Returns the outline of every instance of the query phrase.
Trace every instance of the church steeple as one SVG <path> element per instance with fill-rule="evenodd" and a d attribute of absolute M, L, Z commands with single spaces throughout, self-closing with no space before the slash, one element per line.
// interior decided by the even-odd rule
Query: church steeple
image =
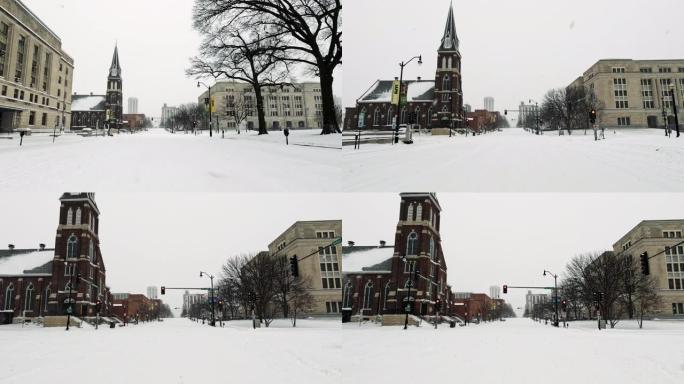
<path fill-rule="evenodd" d="M 118 44 L 115 48 L 114 55 L 113 53 L 112 63 L 110 67 L 110 77 L 120 77 L 121 75 L 121 68 L 119 60 L 118 51 Z"/>
<path fill-rule="evenodd" d="M 455 21 L 453 13 L 453 2 L 450 7 L 447 19 L 444 33 L 439 50 L 440 51 L 458 51 L 459 47 L 459 41 L 456 30 Z"/>

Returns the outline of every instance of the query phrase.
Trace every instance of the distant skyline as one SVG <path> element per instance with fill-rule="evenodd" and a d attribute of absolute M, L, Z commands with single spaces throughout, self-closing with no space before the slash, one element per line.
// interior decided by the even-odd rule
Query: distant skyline
<path fill-rule="evenodd" d="M 73 58 L 75 63 L 73 82 L 73 91 L 79 94 L 106 94 L 107 76 L 115 46 L 118 45 L 122 68 L 124 100 L 132 96 L 139 98 L 139 112 L 151 117 L 161 118 L 161 109 L 164 103 L 173 106 L 197 101 L 198 96 L 206 90 L 197 88 L 197 80 L 186 77 L 185 72 L 190 65 L 190 58 L 197 54 L 201 38 L 192 26 L 192 10 L 195 0 L 175 0 L 171 2 L 156 0 L 137 1 L 133 0 L 119 0 L 115 2 L 84 0 L 20 0 L 61 38 L 64 51 Z M 335 84 L 336 94 L 342 96 L 341 71 L 337 71 Z M 310 80 L 300 76 L 299 80 Z"/>
<path fill-rule="evenodd" d="M 684 59 L 684 45 L 680 39 L 684 34 L 684 24 L 678 16 L 684 13 L 684 2 L 677 0 L 654 0 L 649 2 L 614 0 L 579 0 L 573 1 L 521 0 L 517 1 L 493 0 L 474 1 L 454 0 L 453 5 L 462 61 L 464 102 L 476 109 L 482 109 L 484 96 L 495 97 L 497 110 L 516 109 L 522 101 L 533 99 L 539 102 L 550 88 L 566 87 L 599 59 L 616 58 L 645 59 Z M 411 0 L 393 0 L 390 5 L 384 0 L 346 1 L 344 10 L 347 23 L 355 27 L 344 31 L 345 64 L 344 105 L 349 108 L 378 79 L 392 79 L 399 76 L 399 63 L 416 55 L 423 55 L 423 65 L 419 67 L 415 61 L 407 66 L 404 73 L 404 79 L 434 79 L 438 47 L 444 30 L 450 0 L 433 0 L 418 2 Z M 653 12 L 661 16 L 648 17 Z"/>
<path fill-rule="evenodd" d="M 684 219 L 684 206 L 681 202 L 682 195 L 671 194 L 462 194 L 436 193 L 442 209 L 440 230 L 443 250 L 448 270 L 448 282 L 455 292 L 472 292 L 490 294 L 490 286 L 553 286 L 553 278 L 541 276 L 545 268 L 562 277 L 567 263 L 577 254 L 612 250 L 612 245 L 642 220 L 671 219 Z M 394 246 L 396 228 L 399 218 L 400 197 L 398 193 L 358 194 L 338 202 L 344 213 L 342 217 L 345 244 L 353 240 L 357 246 L 378 245 L 381 239 Z M 524 307 L 526 290 L 516 289 L 501 297 L 516 308 Z"/>

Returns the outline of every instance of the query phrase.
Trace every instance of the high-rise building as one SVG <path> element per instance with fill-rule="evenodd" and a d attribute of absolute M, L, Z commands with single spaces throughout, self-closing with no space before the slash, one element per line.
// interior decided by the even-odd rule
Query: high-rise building
<path fill-rule="evenodd" d="M 495 101 L 493 97 L 485 97 L 484 100 L 484 109 L 490 112 L 494 112 L 495 110 Z"/>
<path fill-rule="evenodd" d="M 149 286 L 146 291 L 147 295 L 147 298 L 152 300 L 158 298 L 158 288 L 155 286 Z"/>
<path fill-rule="evenodd" d="M 499 299 L 501 299 L 501 287 L 497 286 L 490 286 L 490 293 L 489 297 L 494 300 Z"/>
<path fill-rule="evenodd" d="M 593 65 L 580 77 L 569 86 L 577 89 L 583 87 L 598 108 L 598 124 L 603 127 L 664 128 L 666 121 L 670 126 L 674 125 L 674 115 L 671 91 L 674 91 L 676 106 L 679 116 L 684 116 L 684 60 L 649 60 L 610 59 L 599 61 Z"/>
<path fill-rule="evenodd" d="M 71 101 L 74 60 L 62 49 L 62 40 L 20 0 L 3 0 L 0 5 L 0 132 L 9 132 L 29 129 L 34 132 L 52 132 L 55 127 L 67 129 L 71 124 Z"/>
<path fill-rule="evenodd" d="M 138 114 L 138 98 L 133 97 L 129 97 L 127 100 L 128 107 L 127 112 L 127 114 Z"/>

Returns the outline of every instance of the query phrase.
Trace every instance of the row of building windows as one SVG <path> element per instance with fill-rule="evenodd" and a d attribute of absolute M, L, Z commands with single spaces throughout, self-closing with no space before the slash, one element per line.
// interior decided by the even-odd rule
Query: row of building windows
<path fill-rule="evenodd" d="M 342 313 L 342 302 L 340 301 L 334 301 L 332 302 L 326 302 L 326 310 L 328 314 Z"/>
<path fill-rule="evenodd" d="M 629 109 L 629 104 L 627 94 L 627 83 L 625 78 L 613 78 L 615 104 L 617 109 Z M 653 86 L 653 79 L 641 79 L 641 91 L 644 109 L 656 109 L 654 97 L 655 93 Z M 662 102 L 662 108 L 670 110 L 673 104 L 672 96 L 670 92 L 670 85 L 673 84 L 673 79 L 658 79 L 660 87 L 660 98 Z M 684 79 L 678 79 L 681 104 L 684 105 Z"/>
<path fill-rule="evenodd" d="M 35 289 L 33 284 L 30 282 L 25 291 L 23 311 L 30 312 L 35 311 L 36 307 L 35 304 L 38 298 L 35 294 Z M 15 296 L 15 286 L 11 283 L 5 288 L 4 302 L 2 308 L 5 311 L 11 311 L 15 310 L 14 306 Z M 52 293 L 52 286 L 50 283 L 45 290 L 45 294 L 43 298 L 43 310 L 48 311 L 49 300 Z M 91 298 L 95 298 L 95 290 L 96 288 L 98 297 L 102 295 L 102 279 L 99 280 L 99 285 L 95 286 L 91 285 L 89 294 Z M 67 282 L 64 289 L 64 292 L 69 292 L 72 287 L 70 282 Z"/>
<path fill-rule="evenodd" d="M 671 67 L 657 67 L 658 73 L 671 73 L 675 71 L 680 73 L 684 73 L 684 67 L 679 67 L 675 68 Z M 625 73 L 627 72 L 625 67 L 612 67 L 612 73 Z M 641 67 L 639 70 L 640 73 L 654 73 L 653 67 Z"/>
<path fill-rule="evenodd" d="M 40 82 L 42 92 L 49 92 L 50 79 L 52 56 L 51 52 L 45 52 L 43 65 L 42 82 L 39 77 L 40 69 L 41 47 L 38 45 L 34 45 L 30 73 L 30 88 L 37 89 Z M 14 81 L 23 85 L 26 73 L 27 55 L 27 42 L 27 37 L 20 34 L 17 42 Z M 10 33 L 11 29 L 10 25 L 4 22 L 0 22 L 0 51 L 4 53 L 0 57 L 0 76 L 7 78 L 7 56 Z M 65 66 L 60 62 L 59 71 L 62 72 Z M 68 87 L 68 81 L 65 77 L 63 86 Z M 58 80 L 58 84 L 63 84 L 61 75 Z M 69 68 L 66 68 L 66 76 L 69 76 Z"/>
<path fill-rule="evenodd" d="M 341 271 L 340 271 L 338 254 L 336 246 L 328 246 L 326 247 L 319 247 L 318 250 L 321 278 L 323 289 L 341 289 Z"/>

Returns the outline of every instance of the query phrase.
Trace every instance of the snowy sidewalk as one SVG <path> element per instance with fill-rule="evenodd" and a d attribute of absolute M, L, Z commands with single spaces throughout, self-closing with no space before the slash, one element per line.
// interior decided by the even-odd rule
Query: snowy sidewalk
<path fill-rule="evenodd" d="M 184 319 L 170 319 L 163 322 L 142 324 L 115 329 L 101 328 L 97 331 L 91 328 L 77 329 L 67 332 L 62 328 L 47 329 L 16 326 L 0 326 L 0 343 L 3 351 L 13 351 L 4 355 L 0 371 L 0 380 L 3 384 L 52 382 L 80 384 L 93 383 L 208 383 L 229 382 L 252 383 L 338 383 L 341 377 L 341 333 L 338 322 L 323 320 L 300 320 L 297 329 L 287 327 L 288 321 L 270 328 L 253 330 L 241 322 L 233 326 L 230 322 L 226 328 L 213 328 Z"/>
<path fill-rule="evenodd" d="M 343 151 L 344 190 L 371 192 L 394 190 L 413 190 L 417 184 L 423 189 L 445 192 L 667 192 L 684 191 L 684 138 L 666 138 L 660 130 L 636 130 L 606 131 L 607 140 L 595 142 L 591 132 L 585 136 L 581 130 L 570 136 L 559 136 L 551 131 L 539 137 L 519 129 L 509 129 L 496 133 L 472 137 L 459 136 L 455 138 L 416 136 L 414 145 L 398 145 L 366 144 L 358 151 L 345 147 Z"/>
<path fill-rule="evenodd" d="M 294 133 L 291 138 L 294 143 L 313 144 L 317 146 L 285 145 L 284 137 L 273 135 L 263 136 L 243 135 L 238 139 L 202 136 L 181 133 L 173 134 L 157 129 L 134 135 L 117 135 L 113 137 L 83 137 L 68 135 L 58 138 L 53 145 L 51 137 L 42 136 L 26 137 L 21 149 L 17 140 L 0 140 L 0 192 L 33 190 L 38 187 L 42 192 L 62 192 L 65 185 L 72 189 L 98 191 L 153 192 L 328 192 L 341 190 L 340 150 L 327 148 L 341 141 L 341 135 L 319 136 L 320 131 L 303 131 Z"/>

